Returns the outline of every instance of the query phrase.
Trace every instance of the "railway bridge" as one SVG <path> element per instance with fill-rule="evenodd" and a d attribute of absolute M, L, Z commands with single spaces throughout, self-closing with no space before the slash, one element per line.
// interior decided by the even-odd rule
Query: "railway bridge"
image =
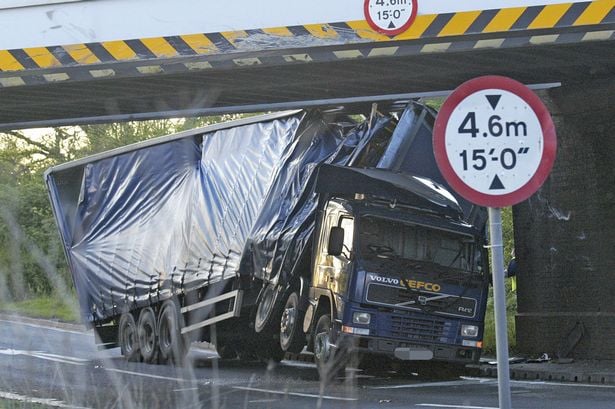
<path fill-rule="evenodd" d="M 478 0 L 470 2 L 447 0 L 351 0 L 292 2 L 276 0 L 219 2 L 147 0 L 8 0 L 0 4 L 0 130 L 281 109 L 298 107 L 438 95 L 445 95 L 466 80 L 485 74 L 506 75 L 538 89 L 554 118 L 559 139 L 557 160 L 551 176 L 537 194 L 513 208 L 519 276 L 517 330 L 519 348 L 528 353 L 572 351 L 574 357 L 589 359 L 615 359 L 615 303 L 611 302 L 615 289 L 615 173 L 611 162 L 615 154 L 615 27 L 615 0 Z"/>

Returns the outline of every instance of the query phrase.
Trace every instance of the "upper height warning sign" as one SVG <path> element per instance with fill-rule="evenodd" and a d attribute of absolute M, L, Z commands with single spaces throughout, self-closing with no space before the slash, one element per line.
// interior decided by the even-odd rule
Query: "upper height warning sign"
<path fill-rule="evenodd" d="M 545 181 L 553 165 L 556 151 L 556 139 L 555 130 L 550 114 L 540 99 L 526 86 L 509 78 L 497 76 L 485 76 L 468 81 L 455 90 L 447 99 L 439 112 L 434 128 L 434 153 L 439 167 L 447 182 L 462 196 L 476 204 L 492 207 L 503 207 L 519 203 L 533 194 Z"/>
<path fill-rule="evenodd" d="M 364 5 L 364 12 L 367 21 L 372 28 L 380 33 L 392 36 L 399 34 L 407 30 L 412 24 L 416 16 L 418 7 L 417 0 L 365 0 Z"/>

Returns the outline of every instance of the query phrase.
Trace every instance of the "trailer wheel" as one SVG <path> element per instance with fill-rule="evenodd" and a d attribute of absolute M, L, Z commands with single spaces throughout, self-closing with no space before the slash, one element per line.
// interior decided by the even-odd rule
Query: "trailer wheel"
<path fill-rule="evenodd" d="M 321 380 L 326 382 L 336 380 L 345 375 L 346 359 L 345 351 L 334 344 L 332 337 L 333 335 L 331 318 L 329 314 L 324 314 L 319 317 L 314 330 L 314 357 Z"/>
<path fill-rule="evenodd" d="M 177 302 L 173 300 L 168 300 L 163 303 L 159 314 L 158 323 L 158 334 L 160 357 L 163 362 L 168 362 L 177 365 L 183 365 L 188 349 L 188 340 L 181 334 L 181 330 L 184 325 L 184 321 L 179 309 Z"/>
<path fill-rule="evenodd" d="M 126 312 L 121 315 L 118 331 L 119 331 L 119 342 L 122 354 L 128 361 L 138 361 L 140 357 L 139 345 L 137 332 L 137 326 L 134 318 L 131 313 Z"/>
<path fill-rule="evenodd" d="M 299 310 L 299 297 L 296 292 L 292 292 L 289 296 L 283 309 L 280 320 L 280 345 L 283 351 L 295 353 L 300 353 L 306 343 L 302 334 L 303 312 Z"/>
<path fill-rule="evenodd" d="M 156 332 L 156 317 L 154 311 L 150 306 L 141 310 L 138 323 L 138 336 L 141 355 L 144 362 L 151 363 L 155 363 L 157 358 L 158 346 L 158 338 Z"/>

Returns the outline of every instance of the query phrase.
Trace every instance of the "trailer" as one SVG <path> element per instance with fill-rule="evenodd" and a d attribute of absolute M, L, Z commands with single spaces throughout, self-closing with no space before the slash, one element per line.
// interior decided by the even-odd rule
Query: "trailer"
<path fill-rule="evenodd" d="M 182 363 L 191 341 L 207 341 L 215 344 L 221 358 L 281 360 L 286 352 L 312 351 L 322 375 L 338 373 L 351 354 L 388 356 L 393 359 L 465 363 L 478 361 L 482 345 L 483 325 L 489 280 L 484 267 L 484 212 L 458 200 L 447 189 L 435 165 L 430 141 L 435 112 L 420 103 L 407 102 L 289 111 L 228 122 L 147 141 L 54 167 L 46 171 L 45 178 L 84 320 L 94 329 L 101 347 L 119 347 L 128 360 Z"/>

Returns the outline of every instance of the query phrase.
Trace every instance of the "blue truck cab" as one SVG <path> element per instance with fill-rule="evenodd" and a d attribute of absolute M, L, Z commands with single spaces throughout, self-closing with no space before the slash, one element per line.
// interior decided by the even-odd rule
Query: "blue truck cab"
<path fill-rule="evenodd" d="M 440 186 L 428 179 L 373 169 L 335 169 L 336 179 L 329 179 L 333 172 L 321 169 L 319 184 L 322 196 L 313 252 L 313 272 L 303 330 L 311 336 L 310 344 L 320 365 L 351 351 L 364 355 L 382 355 L 401 360 L 429 360 L 464 364 L 478 361 L 482 345 L 483 325 L 489 284 L 485 274 L 482 235 L 480 231 L 463 221 L 461 210 L 452 196 Z"/>

